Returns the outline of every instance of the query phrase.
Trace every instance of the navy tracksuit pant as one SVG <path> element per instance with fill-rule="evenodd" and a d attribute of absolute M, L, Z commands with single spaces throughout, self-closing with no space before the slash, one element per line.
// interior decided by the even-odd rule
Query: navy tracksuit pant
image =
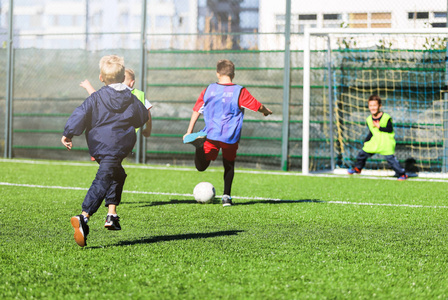
<path fill-rule="evenodd" d="M 394 155 L 386 155 L 384 156 L 390 167 L 395 171 L 398 176 L 404 175 L 405 174 L 405 170 L 401 167 L 398 161 Z M 366 163 L 367 159 L 374 155 L 376 153 L 368 153 L 361 149 L 356 158 L 356 160 L 355 167 L 361 170 L 363 169 Z"/>
<path fill-rule="evenodd" d="M 127 176 L 121 164 L 122 162 L 122 158 L 108 156 L 95 160 L 100 164 L 95 178 L 90 187 L 82 204 L 82 210 L 86 212 L 90 215 L 93 215 L 99 208 L 104 198 L 106 207 L 111 204 L 115 205 L 119 205 L 121 201 L 121 197 L 125 180 Z"/>

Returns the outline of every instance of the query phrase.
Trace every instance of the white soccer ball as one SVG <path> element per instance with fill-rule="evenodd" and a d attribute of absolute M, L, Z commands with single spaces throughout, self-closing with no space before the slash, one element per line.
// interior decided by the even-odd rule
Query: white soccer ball
<path fill-rule="evenodd" d="M 212 202 L 215 196 L 215 189 L 213 185 L 211 183 L 207 182 L 199 182 L 195 187 L 193 191 L 193 195 L 196 201 L 200 203 L 207 203 Z"/>

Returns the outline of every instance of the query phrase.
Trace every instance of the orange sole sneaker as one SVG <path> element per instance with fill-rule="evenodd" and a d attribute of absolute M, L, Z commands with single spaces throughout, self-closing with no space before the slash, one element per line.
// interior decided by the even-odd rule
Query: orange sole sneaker
<path fill-rule="evenodd" d="M 86 240 L 84 236 L 84 234 L 80 221 L 79 216 L 75 216 L 71 218 L 71 224 L 75 231 L 74 236 L 74 238 L 77 244 L 82 247 L 86 246 Z"/>

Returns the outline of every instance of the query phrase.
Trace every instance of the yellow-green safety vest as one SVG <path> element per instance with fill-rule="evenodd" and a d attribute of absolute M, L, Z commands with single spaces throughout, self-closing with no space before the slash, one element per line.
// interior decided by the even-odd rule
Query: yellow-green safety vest
<path fill-rule="evenodd" d="M 363 150 L 368 153 L 377 153 L 383 155 L 393 155 L 395 152 L 395 148 L 396 142 L 394 136 L 394 130 L 390 133 L 381 131 L 373 125 L 372 114 L 366 120 L 368 126 L 372 134 L 372 136 L 370 140 L 364 143 Z M 383 112 L 383 114 L 380 120 L 380 127 L 387 127 L 387 123 L 392 118 L 388 114 Z"/>
<path fill-rule="evenodd" d="M 145 104 L 145 99 L 144 92 L 140 90 L 136 89 L 134 89 L 130 92 L 134 95 L 143 103 L 144 106 Z M 140 128 L 136 128 L 136 133 L 139 129 Z"/>
<path fill-rule="evenodd" d="M 130 92 L 133 94 L 145 105 L 145 99 L 144 92 L 140 90 L 136 89 L 134 89 Z"/>

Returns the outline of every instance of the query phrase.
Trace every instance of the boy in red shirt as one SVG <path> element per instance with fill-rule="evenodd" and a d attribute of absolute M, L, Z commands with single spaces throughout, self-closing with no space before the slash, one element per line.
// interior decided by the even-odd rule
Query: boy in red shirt
<path fill-rule="evenodd" d="M 195 160 L 195 165 L 198 171 L 205 171 L 209 166 L 211 161 L 216 159 L 220 149 L 222 149 L 224 172 L 224 191 L 222 199 L 223 206 L 232 206 L 231 190 L 234 174 L 234 166 L 239 140 L 241 136 L 241 132 L 245 108 L 262 113 L 266 117 L 273 112 L 255 99 L 244 87 L 232 83 L 234 76 L 235 68 L 233 63 L 229 60 L 220 60 L 217 64 L 217 72 L 218 82 L 209 85 L 200 95 L 194 107 L 187 132 L 183 138 L 183 143 L 191 143 L 196 147 Z M 201 113 L 204 114 L 205 128 L 198 133 L 192 133 L 195 125 Z"/>

